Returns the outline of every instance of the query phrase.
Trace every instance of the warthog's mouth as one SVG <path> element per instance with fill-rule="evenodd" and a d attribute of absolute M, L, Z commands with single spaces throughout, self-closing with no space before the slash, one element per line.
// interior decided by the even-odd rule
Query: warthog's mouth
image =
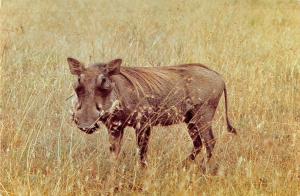
<path fill-rule="evenodd" d="M 77 125 L 77 128 L 84 132 L 88 134 L 91 134 L 95 132 L 100 126 L 100 118 L 96 119 L 98 120 L 94 122 L 95 123 L 90 126 L 86 127 L 84 127 L 80 126 L 74 117 L 74 113 L 72 113 L 72 118 L 73 122 Z"/>
<path fill-rule="evenodd" d="M 99 127 L 99 123 L 97 123 L 99 122 L 95 123 L 95 125 L 91 127 L 87 128 L 83 128 L 78 126 L 79 129 L 84 132 L 88 134 L 91 134 L 95 132 Z"/>

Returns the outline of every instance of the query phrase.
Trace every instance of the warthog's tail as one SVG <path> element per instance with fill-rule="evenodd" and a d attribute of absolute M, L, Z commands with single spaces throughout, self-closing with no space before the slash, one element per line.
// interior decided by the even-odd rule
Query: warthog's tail
<path fill-rule="evenodd" d="M 226 116 L 227 128 L 230 133 L 237 134 L 236 129 L 232 126 L 228 117 L 228 111 L 227 96 L 227 92 L 225 84 L 224 86 L 224 90 L 225 106 L 225 110 Z"/>

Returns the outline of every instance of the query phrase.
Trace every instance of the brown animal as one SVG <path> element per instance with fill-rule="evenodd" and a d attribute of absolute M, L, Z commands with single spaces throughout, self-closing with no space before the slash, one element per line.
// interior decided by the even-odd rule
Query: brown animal
<path fill-rule="evenodd" d="M 121 67 L 122 59 L 116 59 L 108 63 L 100 63 L 91 65 L 86 67 L 80 62 L 72 58 L 67 59 L 72 74 L 78 77 L 74 87 L 77 96 L 73 118 L 79 129 L 89 134 L 93 133 L 99 126 L 100 122 L 104 123 L 108 130 L 110 138 L 110 149 L 118 158 L 125 126 L 131 126 L 136 130 L 137 143 L 139 150 L 140 161 L 143 167 L 147 165 L 146 158 L 148 144 L 152 126 L 159 125 L 165 126 L 183 122 L 187 124 L 189 134 L 193 142 L 194 147 L 188 159 L 193 161 L 202 148 L 202 142 L 204 142 L 206 148 L 208 160 L 211 158 L 213 149 L 215 145 L 215 141 L 212 130 L 212 121 L 221 96 L 224 90 L 227 127 L 229 132 L 236 134 L 236 130 L 231 126 L 227 113 L 227 95 L 224 81 L 218 73 L 200 64 L 190 64 L 162 67 Z"/>

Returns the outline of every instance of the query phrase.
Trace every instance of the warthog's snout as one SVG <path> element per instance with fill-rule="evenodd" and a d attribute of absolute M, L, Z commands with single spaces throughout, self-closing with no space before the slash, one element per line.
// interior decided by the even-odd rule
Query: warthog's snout
<path fill-rule="evenodd" d="M 96 123 L 90 126 L 86 126 L 78 125 L 77 127 L 82 131 L 88 134 L 90 134 L 94 133 L 97 129 L 98 127 L 99 129 L 99 123 Z"/>
<path fill-rule="evenodd" d="M 79 123 L 78 119 L 76 117 L 75 119 L 73 114 L 73 118 L 73 119 L 79 129 L 84 132 L 88 134 L 91 134 L 95 132 L 100 126 L 100 121 L 97 121 L 93 123 L 87 124 Z"/>

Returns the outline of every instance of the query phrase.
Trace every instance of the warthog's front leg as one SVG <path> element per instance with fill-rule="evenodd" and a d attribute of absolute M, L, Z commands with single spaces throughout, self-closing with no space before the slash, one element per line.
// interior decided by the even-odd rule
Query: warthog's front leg
<path fill-rule="evenodd" d="M 147 154 L 149 138 L 150 138 L 151 128 L 147 126 L 148 127 L 138 128 L 134 129 L 136 130 L 137 146 L 138 145 L 140 159 L 140 163 L 143 168 L 147 167 Z"/>
<path fill-rule="evenodd" d="M 111 187 L 111 185 L 115 183 L 117 178 L 117 172 L 119 161 L 118 163 L 119 153 L 120 155 L 122 141 L 124 130 L 123 128 L 115 127 L 110 127 L 110 129 L 108 129 L 110 146 L 109 148 L 111 152 L 110 161 L 111 166 L 110 171 L 110 175 L 108 175 L 107 181 L 106 185 Z"/>
<path fill-rule="evenodd" d="M 115 129 L 110 129 L 108 130 L 109 134 L 110 150 L 113 154 L 115 159 L 118 159 L 120 151 L 121 151 L 122 140 L 123 136 L 124 130 L 123 128 L 119 128 Z"/>

